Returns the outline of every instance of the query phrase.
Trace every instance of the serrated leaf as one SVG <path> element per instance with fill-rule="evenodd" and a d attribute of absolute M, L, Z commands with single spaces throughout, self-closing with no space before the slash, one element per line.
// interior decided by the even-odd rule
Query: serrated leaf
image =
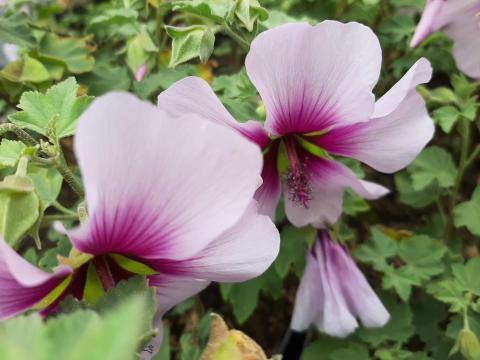
<path fill-rule="evenodd" d="M 421 191 L 414 190 L 412 182 L 411 175 L 406 171 L 402 171 L 404 172 L 397 173 L 394 178 L 396 187 L 400 195 L 400 202 L 406 204 L 415 208 L 423 208 L 428 206 L 434 203 L 438 197 L 440 192 L 438 184 L 434 182 L 429 185 Z"/>
<path fill-rule="evenodd" d="M 424 189 L 433 182 L 436 181 L 441 187 L 448 188 L 453 186 L 454 184 L 457 173 L 457 169 L 453 161 L 451 154 L 445 150 L 436 146 L 432 146 L 420 152 L 421 153 L 408 168 L 408 170 L 411 175 L 413 187 L 415 191 L 420 191 Z"/>
<path fill-rule="evenodd" d="M 47 33 L 42 39 L 39 46 L 39 55 L 48 59 L 60 62 L 72 73 L 77 74 L 90 71 L 94 68 L 95 60 L 90 54 L 87 46 L 85 38 L 60 37 L 52 33 Z"/>
<path fill-rule="evenodd" d="M 157 309 L 156 304 L 156 294 L 155 289 L 149 287 L 146 277 L 136 276 L 125 281 L 121 281 L 118 285 L 107 292 L 104 296 L 100 298 L 94 309 L 99 312 L 103 313 L 122 302 L 125 297 L 135 295 L 142 298 L 145 304 L 145 310 L 141 313 L 137 314 L 137 317 L 140 321 L 141 327 L 140 325 L 141 334 L 146 335 L 152 332 L 152 324 Z"/>
<path fill-rule="evenodd" d="M 456 107 L 452 106 L 443 106 L 434 111 L 433 114 L 434 119 L 439 125 L 445 133 L 449 134 L 457 121 L 458 121 L 460 115 L 459 111 Z"/>
<path fill-rule="evenodd" d="M 480 258 L 475 258 L 470 260 L 469 260 L 467 264 L 454 264 L 452 267 L 452 271 L 455 278 L 465 291 L 468 291 L 480 297 Z"/>
<path fill-rule="evenodd" d="M 477 187 L 472 195 L 471 200 L 458 204 L 454 209 L 453 213 L 454 215 L 454 222 L 456 227 L 466 226 L 471 233 L 475 235 L 480 236 L 480 186 Z"/>
<path fill-rule="evenodd" d="M 202 62 L 206 62 L 212 53 L 214 44 L 215 37 L 212 31 L 207 26 L 199 25 L 195 25 L 187 27 L 180 28 L 182 27 L 164 26 L 167 33 L 172 39 L 172 51 L 169 66 L 173 67 L 186 62 L 194 58 L 199 57 Z"/>
<path fill-rule="evenodd" d="M 371 264 L 376 269 L 380 271 L 384 271 L 388 266 L 386 260 L 388 258 L 395 255 L 397 252 L 397 243 L 392 239 L 379 230 L 374 228 L 372 231 L 371 241 L 364 243 L 358 250 L 355 254 L 355 257 L 364 262 Z"/>
<path fill-rule="evenodd" d="M 430 238 L 424 235 L 416 235 L 407 240 L 401 241 L 398 247 L 398 254 L 406 263 L 413 273 L 420 279 L 424 280 L 429 278 L 434 275 L 440 274 L 444 270 L 444 266 L 441 260 L 447 251 L 447 247 L 441 243 Z"/>
<path fill-rule="evenodd" d="M 26 147 L 22 142 L 6 139 L 2 139 L 0 146 L 0 168 L 5 167 L 14 167 L 22 155 Z"/>
<path fill-rule="evenodd" d="M 75 131 L 76 126 L 78 119 L 81 114 L 89 105 L 93 98 L 88 96 L 77 96 L 79 86 L 74 78 L 70 77 L 62 82 L 49 88 L 45 94 L 37 92 L 31 91 L 23 93 L 18 107 L 23 110 L 9 116 L 10 121 L 21 127 L 30 129 L 47 136 L 51 136 L 49 129 L 53 127 L 56 133 L 56 137 L 60 138 L 72 135 Z"/>
<path fill-rule="evenodd" d="M 6 360 L 22 360 L 26 359 L 51 360 L 53 353 L 55 358 L 66 360 L 82 360 L 87 358 L 91 360 L 129 360 L 134 358 L 136 349 L 140 342 L 141 328 L 141 321 L 138 315 L 142 313 L 145 306 L 142 298 L 129 296 L 102 317 L 90 310 L 81 310 L 71 314 L 58 316 L 45 322 L 36 313 L 26 317 L 21 317 L 0 323 L 0 358 Z"/>

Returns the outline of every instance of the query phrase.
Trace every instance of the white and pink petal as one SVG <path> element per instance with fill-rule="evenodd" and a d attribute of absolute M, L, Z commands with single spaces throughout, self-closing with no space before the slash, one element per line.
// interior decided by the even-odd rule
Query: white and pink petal
<path fill-rule="evenodd" d="M 307 133 L 325 130 L 336 124 L 346 124 L 367 121 L 373 111 L 374 99 L 371 90 L 378 80 L 381 64 L 381 51 L 378 39 L 369 28 L 358 23 L 345 24 L 335 21 L 324 21 L 314 27 L 304 23 L 295 23 L 283 25 L 261 33 L 253 41 L 245 62 L 248 75 L 260 94 L 265 104 L 267 115 L 265 126 L 268 131 L 277 136 L 289 133 Z"/>
<path fill-rule="evenodd" d="M 83 252 L 95 254 L 117 253 L 147 259 L 163 258 L 180 260 L 191 257 L 204 248 L 214 239 L 236 223 L 243 215 L 261 181 L 262 156 L 258 147 L 229 129 L 192 114 L 174 120 L 152 105 L 126 93 L 112 93 L 96 99 L 80 119 L 75 142 L 75 149 L 85 185 L 90 221 L 69 233 L 76 248 Z"/>
<path fill-rule="evenodd" d="M 278 231 L 268 216 L 258 214 L 258 205 L 253 201 L 239 222 L 218 237 L 204 249 L 192 258 L 180 261 L 170 261 L 160 260 L 149 264 L 162 273 L 166 273 L 187 278 L 200 279 L 219 282 L 239 282 L 248 280 L 258 276 L 268 269 L 279 253 L 280 239 Z"/>
<path fill-rule="evenodd" d="M 66 266 L 60 266 L 52 273 L 48 273 L 41 270 L 30 264 L 6 244 L 3 239 L 0 239 L 0 320 L 8 318 L 25 311 L 36 304 L 44 298 L 72 273 L 71 268 Z"/>
<path fill-rule="evenodd" d="M 177 118 L 187 114 L 196 114 L 217 124 L 229 127 L 235 129 L 247 138 L 254 142 L 262 148 L 266 147 L 270 141 L 262 125 L 256 121 L 249 121 L 245 123 L 241 123 L 236 121 L 224 106 L 213 91 L 209 84 L 204 80 L 198 77 L 191 76 L 178 81 L 172 85 L 158 96 L 157 103 L 159 108 L 173 118 Z"/>
<path fill-rule="evenodd" d="M 412 162 L 434 135 L 434 124 L 428 113 L 425 102 L 415 89 L 417 85 L 429 81 L 432 73 L 431 65 L 427 60 L 422 58 L 416 62 L 403 78 L 399 81 L 382 97 L 376 102 L 374 114 L 369 121 L 342 127 L 338 127 L 321 136 L 309 138 L 311 141 L 333 154 L 355 158 L 382 172 L 391 173 L 400 170 Z"/>
<path fill-rule="evenodd" d="M 308 208 L 291 200 L 289 195 L 287 186 L 285 186 L 285 209 L 287 217 L 292 224 L 299 227 L 309 224 L 319 227 L 335 223 L 342 213 L 343 196 L 346 189 L 350 188 L 360 196 L 367 199 L 376 199 L 387 194 L 389 191 L 383 186 L 370 182 L 358 179 L 354 173 L 344 165 L 332 160 L 312 157 L 305 163 L 305 168 L 310 180 L 311 194 L 311 198 L 308 203 Z"/>

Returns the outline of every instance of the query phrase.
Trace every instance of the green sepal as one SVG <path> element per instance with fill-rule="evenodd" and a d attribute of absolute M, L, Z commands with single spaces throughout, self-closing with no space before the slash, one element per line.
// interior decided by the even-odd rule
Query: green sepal
<path fill-rule="evenodd" d="M 91 305 L 95 305 L 104 294 L 105 292 L 101 282 L 94 265 L 91 261 L 88 266 L 85 286 L 84 293 L 84 300 Z"/>
<path fill-rule="evenodd" d="M 52 304 L 63 292 L 70 284 L 72 280 L 73 277 L 74 276 L 70 275 L 64 280 L 53 290 L 50 293 L 34 306 L 34 309 L 42 309 Z"/>
<path fill-rule="evenodd" d="M 135 274 L 147 276 L 150 275 L 154 275 L 158 273 L 154 270 L 148 266 L 140 262 L 131 259 L 121 255 L 115 254 L 109 256 L 123 269 Z"/>

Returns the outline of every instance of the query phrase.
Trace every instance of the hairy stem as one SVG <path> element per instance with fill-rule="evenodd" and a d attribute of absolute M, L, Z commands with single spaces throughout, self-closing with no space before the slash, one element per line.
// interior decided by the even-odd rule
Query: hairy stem
<path fill-rule="evenodd" d="M 246 40 L 240 35 L 233 30 L 228 23 L 225 22 L 223 28 L 223 29 L 232 39 L 236 41 L 236 42 L 246 53 L 250 49 L 250 45 L 248 41 Z"/>
<path fill-rule="evenodd" d="M 84 197 L 84 190 L 82 185 L 76 177 L 68 166 L 66 162 L 65 158 L 59 146 L 59 152 L 60 152 L 58 161 L 56 166 L 58 170 L 68 184 L 80 199 Z"/>
<path fill-rule="evenodd" d="M 32 146 L 37 145 L 37 141 L 29 134 L 25 131 L 19 127 L 12 123 L 4 123 L 0 125 L 0 135 L 2 135 L 8 132 L 14 133 L 18 138 L 21 141 L 27 145 Z"/>

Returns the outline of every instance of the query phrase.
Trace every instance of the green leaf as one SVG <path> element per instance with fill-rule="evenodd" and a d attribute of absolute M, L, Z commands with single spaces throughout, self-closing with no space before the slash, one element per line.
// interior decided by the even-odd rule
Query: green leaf
<path fill-rule="evenodd" d="M 56 244 L 52 247 L 45 251 L 38 262 L 38 266 L 47 271 L 52 271 L 58 264 L 57 254 L 67 258 L 72 248 L 72 245 L 70 241 L 67 236 L 63 235 L 57 233 L 58 238 L 56 238 Z M 55 232 L 54 228 L 49 230 L 50 233 Z"/>
<path fill-rule="evenodd" d="M 126 67 L 121 67 L 103 62 L 97 62 L 92 72 L 80 76 L 79 81 L 88 85 L 88 93 L 94 96 L 99 96 L 111 91 L 125 91 L 129 89 L 131 84 L 132 78 Z"/>
<path fill-rule="evenodd" d="M 349 344 L 348 348 L 337 350 L 330 355 L 330 360 L 370 360 L 368 348 L 364 345 L 360 344 Z"/>
<path fill-rule="evenodd" d="M 354 193 L 351 190 L 347 189 L 344 194 L 343 208 L 343 212 L 348 215 L 353 216 L 362 213 L 370 211 L 370 206 L 367 201 Z"/>
<path fill-rule="evenodd" d="M 376 269 L 380 271 L 384 271 L 388 266 L 386 260 L 388 258 L 395 255 L 397 252 L 397 243 L 392 239 L 378 229 L 373 228 L 372 231 L 371 241 L 364 243 L 358 250 L 355 254 L 356 258 L 364 262 L 371 264 Z"/>
<path fill-rule="evenodd" d="M 454 222 L 456 227 L 466 226 L 471 233 L 475 235 L 480 236 L 480 185 L 475 190 L 472 195 L 471 200 L 461 203 L 455 207 L 453 212 L 454 216 Z"/>
<path fill-rule="evenodd" d="M 390 267 L 385 273 L 382 284 L 384 290 L 394 289 L 401 299 L 406 302 L 410 298 L 412 286 L 417 285 L 418 287 L 421 283 L 414 273 L 412 273 L 411 269 L 404 267 L 398 268 L 392 268 Z"/>
<path fill-rule="evenodd" d="M 63 178 L 59 172 L 54 168 L 47 168 L 33 167 L 29 167 L 28 176 L 32 179 L 37 193 L 42 203 L 44 209 L 48 208 L 53 202 L 55 202 L 60 192 L 63 180 Z"/>
<path fill-rule="evenodd" d="M 258 21 L 264 21 L 268 19 L 268 13 L 266 9 L 260 6 L 259 2 L 256 0 L 236 0 L 235 15 L 250 33 L 253 31 L 255 23 Z"/>
<path fill-rule="evenodd" d="M 415 208 L 424 208 L 434 203 L 438 197 L 440 192 L 438 184 L 434 182 L 430 184 L 425 188 L 423 190 L 419 191 L 414 190 L 412 182 L 411 176 L 408 171 L 403 171 L 396 174 L 394 179 L 395 183 L 397 189 L 400 194 L 400 202 L 406 204 Z"/>
<path fill-rule="evenodd" d="M 429 284 L 426 290 L 437 299 L 442 302 L 450 304 L 450 312 L 458 312 L 462 311 L 467 304 L 464 295 L 464 289 L 458 282 L 453 279 L 449 279 Z"/>
<path fill-rule="evenodd" d="M 376 347 L 385 342 L 390 341 L 401 342 L 399 343 L 406 342 L 414 333 L 414 327 L 412 323 L 413 317 L 412 313 L 407 303 L 395 303 L 391 298 L 386 298 L 382 301 L 392 317 L 385 326 L 380 328 L 360 328 L 357 334 L 363 341 L 367 342 Z"/>
<path fill-rule="evenodd" d="M 220 284 L 221 294 L 224 300 L 229 300 L 232 305 L 235 317 L 239 323 L 244 323 L 253 313 L 257 305 L 260 291 L 263 290 L 269 293 L 274 297 L 281 295 L 282 287 L 282 282 L 273 266 L 262 275 L 254 279 L 245 282 L 232 284 Z"/>
<path fill-rule="evenodd" d="M 194 360 L 199 359 L 201 353 L 199 348 L 192 337 L 192 334 L 188 333 L 184 333 L 180 338 L 180 360 Z"/>
<path fill-rule="evenodd" d="M 182 79 L 187 76 L 196 75 L 196 71 L 194 67 L 190 65 L 184 65 L 176 67 L 175 69 L 168 69 L 164 68 L 160 70 L 156 73 L 150 75 L 140 82 L 135 82 L 134 87 L 135 93 L 144 99 L 149 99 L 154 95 L 158 95 L 159 92 L 166 89 L 175 82 Z"/>
<path fill-rule="evenodd" d="M 230 10 L 231 4 L 229 1 L 221 0 L 177 0 L 173 2 L 173 11 L 188 12 L 220 22 L 225 18 Z"/>
<path fill-rule="evenodd" d="M 62 82 L 49 88 L 45 94 L 34 91 L 24 92 L 21 98 L 18 107 L 23 110 L 15 113 L 9 116 L 10 121 L 19 126 L 30 129 L 47 136 L 51 136 L 50 129 L 54 128 L 56 133 L 56 137 L 60 138 L 72 135 L 75 131 L 76 125 L 79 117 L 88 106 L 93 99 L 92 97 L 84 96 L 77 97 L 78 85 L 72 76 Z"/>
<path fill-rule="evenodd" d="M 22 155 L 26 147 L 22 142 L 6 139 L 2 139 L 0 145 L 0 168 L 5 167 L 14 167 Z"/>
<path fill-rule="evenodd" d="M 138 22 L 138 13 L 136 10 L 129 8 L 115 8 L 111 9 L 107 9 L 100 14 L 92 17 L 88 24 L 89 31 L 93 32 L 97 37 L 106 38 L 117 36 L 127 35 L 137 30 Z"/>
<path fill-rule="evenodd" d="M 458 282 L 460 286 L 462 286 L 464 290 L 468 291 L 480 297 L 480 258 L 475 258 L 470 260 L 469 260 L 467 264 L 454 264 L 452 267 L 452 271 L 455 278 Z"/>
<path fill-rule="evenodd" d="M 451 154 L 445 150 L 436 146 L 432 146 L 422 151 L 422 152 L 407 169 L 411 173 L 413 187 L 415 191 L 420 191 L 424 189 L 433 182 L 436 181 L 441 187 L 448 188 L 453 186 L 454 184 L 457 173 L 457 169 L 453 161 Z"/>
<path fill-rule="evenodd" d="M 156 302 L 156 294 L 155 289 L 148 286 L 148 282 L 146 278 L 141 276 L 135 276 L 125 281 L 121 281 L 116 287 L 110 290 L 101 298 L 95 306 L 94 309 L 101 313 L 105 313 L 111 308 L 121 303 L 125 297 L 135 295 L 142 298 L 145 304 L 145 310 L 141 313 L 137 314 L 137 317 L 140 321 L 140 328 L 142 336 L 147 336 L 152 334 L 152 324 L 157 309 Z"/>
<path fill-rule="evenodd" d="M 49 72 L 41 62 L 33 58 L 26 56 L 22 58 L 17 60 L 10 63 L 6 66 L 0 72 L 0 76 L 11 82 L 26 82 L 39 83 L 51 79 L 51 76 Z"/>
<path fill-rule="evenodd" d="M 290 227 L 285 227 L 281 232 L 280 252 L 274 264 L 276 270 L 281 279 L 285 278 L 291 268 L 293 268 L 298 276 L 302 275 L 305 264 L 305 254 L 306 236 L 305 229 Z"/>
<path fill-rule="evenodd" d="M 449 134 L 457 121 L 460 115 L 459 111 L 456 107 L 448 105 L 450 106 L 444 106 L 439 108 L 433 112 L 433 117 L 436 122 L 442 129 L 445 133 Z"/>
<path fill-rule="evenodd" d="M 351 346 L 355 347 L 361 344 L 355 342 L 351 342 L 346 339 L 335 338 L 324 335 L 320 335 L 319 339 L 312 342 L 306 346 L 302 354 L 301 360 L 331 360 L 331 355 L 340 350 L 347 348 L 347 346 Z"/>
<path fill-rule="evenodd" d="M 452 76 L 451 83 L 452 85 L 456 95 L 460 98 L 465 100 L 470 98 L 473 93 L 478 87 L 479 85 L 476 83 L 472 82 L 468 79 L 462 74 L 455 74 Z"/>
<path fill-rule="evenodd" d="M 59 62 L 71 72 L 77 74 L 91 71 L 94 67 L 95 62 L 94 58 L 90 55 L 85 38 L 76 38 L 70 37 L 66 38 L 60 37 L 52 33 L 47 33 L 41 40 L 39 48 L 39 55 L 44 58 Z"/>
<path fill-rule="evenodd" d="M 180 28 L 182 27 L 165 26 L 166 32 L 172 39 L 172 52 L 169 65 L 171 68 L 190 60 L 199 56 L 201 62 L 205 63 L 209 58 L 213 50 L 215 37 L 212 31 L 209 27 L 201 25 L 194 25 L 188 27 Z"/>
<path fill-rule="evenodd" d="M 158 52 L 158 49 L 153 42 L 150 37 L 148 33 L 144 30 L 131 39 L 129 41 L 127 45 L 127 63 L 132 72 L 135 72 L 139 67 L 147 62 L 149 56 L 148 53 L 151 52 Z"/>
<path fill-rule="evenodd" d="M 6 177 L 0 184 L 0 233 L 6 242 L 12 246 L 16 245 L 18 240 L 34 225 L 39 215 L 39 201 L 38 197 L 35 193 L 33 183 L 28 177 L 20 175 L 12 175 Z M 19 190 L 15 188 L 15 182 L 19 182 L 19 186 L 26 189 Z"/>
<path fill-rule="evenodd" d="M 27 16 L 19 12 L 13 16 L 7 17 L 3 14 L 0 18 L 0 42 L 11 43 L 30 48 L 35 46 L 35 40 L 30 29 L 27 24 Z"/>
<path fill-rule="evenodd" d="M 443 272 L 444 266 L 441 260 L 447 251 L 447 246 L 424 235 L 416 235 L 407 240 L 401 241 L 398 247 L 398 255 L 405 261 L 406 265 L 419 279 L 424 280 Z"/>
<path fill-rule="evenodd" d="M 81 310 L 69 315 L 61 315 L 44 322 L 37 313 L 26 317 L 21 317 L 0 323 L 0 358 L 4 360 L 22 360 L 26 359 L 51 360 L 53 353 L 55 358 L 66 360 L 81 360 L 85 359 L 96 360 L 129 360 L 133 359 L 140 340 L 141 330 L 141 321 L 138 315 L 143 312 L 145 305 L 142 298 L 129 296 L 102 317 L 90 310 Z"/>

